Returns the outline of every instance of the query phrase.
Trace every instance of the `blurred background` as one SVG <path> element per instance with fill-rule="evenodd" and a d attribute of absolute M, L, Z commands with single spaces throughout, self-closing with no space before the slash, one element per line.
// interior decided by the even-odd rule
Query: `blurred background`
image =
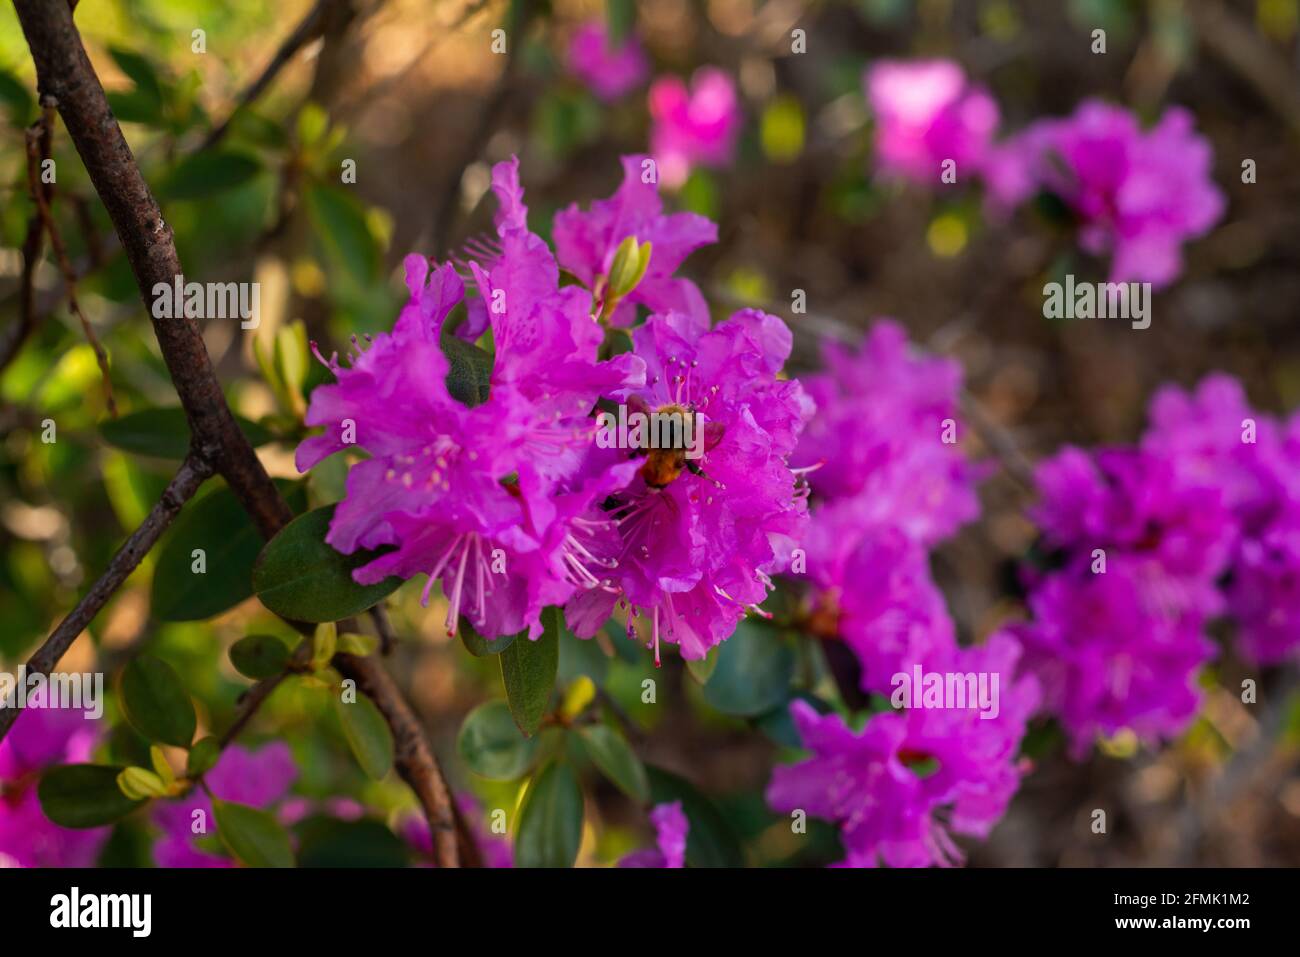
<path fill-rule="evenodd" d="M 631 5 L 655 77 L 715 64 L 735 78 L 745 119 L 734 165 L 695 171 L 667 203 L 715 219 L 720 239 L 685 265 L 719 315 L 753 304 L 785 316 L 797 334 L 793 373 L 814 363 L 821 337 L 853 337 L 876 316 L 894 316 L 917 342 L 962 361 L 968 389 L 969 455 L 997 464 L 982 490 L 984 515 L 936 553 L 935 570 L 963 638 L 981 637 L 1021 611 L 1011 569 L 1033 544 L 1023 468 L 1067 442 L 1089 446 L 1137 439 L 1150 395 L 1164 381 L 1190 385 L 1214 369 L 1240 377 L 1257 408 L 1279 414 L 1300 407 L 1300 10 L 1296 0 L 647 0 Z M 261 328 L 210 322 L 204 334 L 234 409 L 282 439 L 260 449 L 271 474 L 297 480 L 291 457 L 304 395 L 325 371 L 304 357 L 298 319 L 327 355 L 354 334 L 389 328 L 404 298 L 399 262 L 413 250 L 442 260 L 491 228 L 490 163 L 518 153 L 532 228 L 546 236 L 555 210 L 612 194 L 621 178 L 619 156 L 648 149 L 646 84 L 604 103 L 566 68 L 566 47 L 580 23 L 607 15 L 603 2 L 360 0 L 342 5 L 212 145 L 206 141 L 314 4 L 311 0 L 81 0 L 76 21 L 137 158 L 163 204 L 189 280 L 261 282 Z M 1183 278 L 1156 296 L 1149 330 L 1114 322 L 1052 322 L 1041 315 L 1044 279 L 1083 269 L 1071 241 L 1033 210 L 991 218 L 977 190 L 938 192 L 890 183 L 875 175 L 862 71 L 876 59 L 950 57 L 995 96 L 1006 132 L 1100 96 L 1153 121 L 1172 103 L 1188 107 L 1215 152 L 1214 178 L 1229 206 L 1217 229 L 1187 247 Z M 1044 735 L 1027 747 L 1038 763 L 988 843 L 970 847 L 972 865 L 1283 865 L 1300 863 L 1300 696 L 1263 719 L 1233 691 L 1245 676 L 1282 689 L 1288 674 L 1255 675 L 1226 651 L 1210 668 L 1204 712 L 1180 740 L 1156 755 L 1120 738 L 1078 764 Z M 8 671 L 24 660 L 146 513 L 172 473 L 166 456 L 133 454 L 98 431 L 109 414 L 93 351 L 62 301 L 58 268 L 48 257 L 35 275 L 41 322 L 0 376 L 0 662 Z M 639 684 L 653 666 L 631 643 L 617 641 L 613 658 L 572 641 L 562 650 L 561 684 L 587 673 L 640 731 L 634 742 L 643 759 L 689 778 L 716 805 L 730 862 L 819 863 L 836 858 L 832 836 L 797 843 L 761 799 L 784 732 L 761 733 L 713 708 L 673 655 L 659 675 L 659 707 L 641 705 Z M 203 621 L 165 621 L 204 609 L 156 582 L 157 549 L 75 646 L 62 669 L 111 671 L 136 649 L 149 647 L 181 670 L 206 727 L 225 727 L 245 683 L 225 654 L 239 636 L 284 628 L 251 597 Z M 65 131 L 54 132 L 59 221 L 77 270 L 80 304 L 112 361 L 113 396 L 121 411 L 176 402 L 132 279 Z M 495 662 L 470 657 L 445 631 L 438 598 L 423 610 L 415 580 L 389 602 L 400 643 L 391 667 L 423 718 L 456 788 L 492 807 L 513 802 L 513 786 L 473 777 L 456 757 L 456 732 L 470 708 L 501 693 Z M 18 323 L 23 238 L 31 215 L 22 131 L 36 116 L 33 68 L 12 8 L 0 6 L 0 328 Z M 277 691 L 252 734 L 288 739 L 301 775 L 295 792 L 322 800 L 347 794 L 394 822 L 411 802 L 399 781 L 367 782 L 350 761 L 328 708 L 302 688 Z M 610 861 L 648 839 L 642 813 L 609 784 L 592 785 L 582 862 Z M 134 820 L 116 828 L 104 862 L 148 863 L 148 823 Z M 342 472 L 318 469 L 301 489 L 312 504 L 338 499 Z M 1094 836 L 1088 826 L 1093 808 L 1109 808 L 1110 832 Z M 57 420 L 58 442 L 39 442 L 42 419 Z M 125 732 L 107 746 L 129 756 L 138 745 Z M 1257 183 L 1241 182 L 1242 160 L 1256 161 Z M 793 29 L 806 31 L 807 52 L 792 53 Z M 507 52 L 491 52 L 495 29 L 506 29 Z M 344 161 L 355 160 L 355 184 L 339 183 Z M 807 313 L 791 312 L 794 290 L 806 291 Z M 1096 28 L 1106 30 L 1106 53 L 1089 49 Z M 240 547 L 238 519 L 227 518 L 233 548 Z"/>

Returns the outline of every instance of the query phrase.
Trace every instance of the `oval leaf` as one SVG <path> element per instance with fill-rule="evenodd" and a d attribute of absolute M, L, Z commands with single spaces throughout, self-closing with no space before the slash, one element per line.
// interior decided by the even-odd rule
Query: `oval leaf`
<path fill-rule="evenodd" d="M 253 591 L 268 609 L 288 619 L 310 622 L 331 622 L 350 617 L 368 609 L 393 592 L 401 583 L 401 579 L 391 576 L 374 585 L 360 585 L 353 580 L 351 572 L 375 558 L 375 552 L 362 551 L 345 556 L 326 544 L 325 538 L 335 507 L 331 505 L 308 512 L 289 523 L 266 545 L 253 567 Z"/>
<path fill-rule="evenodd" d="M 491 701 L 478 706 L 466 716 L 458 735 L 457 746 L 462 759 L 473 772 L 489 779 L 510 780 L 517 778 L 528 768 L 537 750 L 537 739 L 524 738 L 515 724 L 508 705 L 501 701 Z"/>
<path fill-rule="evenodd" d="M 204 774 L 215 766 L 221 755 L 220 743 L 215 736 L 207 736 L 195 743 L 188 753 L 186 767 L 186 775 L 191 778 L 196 778 Z"/>
<path fill-rule="evenodd" d="M 650 789 L 645 767 L 626 741 L 616 730 L 605 724 L 580 728 L 579 735 L 586 750 L 592 761 L 610 781 L 631 798 L 643 802 L 649 801 Z"/>
<path fill-rule="evenodd" d="M 717 649 L 717 663 L 703 690 L 704 699 L 712 706 L 723 713 L 739 716 L 754 716 L 772 710 L 788 698 L 796 664 L 795 649 L 774 630 L 742 621 L 734 634 Z"/>
<path fill-rule="evenodd" d="M 583 817 L 583 797 L 574 773 L 569 766 L 551 762 L 535 777 L 530 786 L 522 809 L 515 844 L 515 864 L 519 867 L 572 867 L 576 859 L 581 841 Z"/>
<path fill-rule="evenodd" d="M 192 742 L 196 728 L 196 717 L 193 704 L 178 675 L 167 663 L 152 655 L 140 655 L 128 663 L 122 671 L 120 686 L 122 707 L 128 722 L 148 740 L 188 748 Z"/>
<path fill-rule="evenodd" d="M 188 452 L 190 443 L 190 430 L 184 411 L 181 407 L 159 407 L 144 409 L 102 422 L 98 428 L 103 441 L 117 448 L 136 454 L 178 460 L 184 459 Z M 236 422 L 247 439 L 256 447 L 271 442 L 274 436 L 259 424 L 236 415 Z"/>
<path fill-rule="evenodd" d="M 205 620 L 226 610 L 253 596 L 252 569 L 264 545 L 264 539 L 232 491 L 227 486 L 221 486 L 191 504 L 183 511 L 166 537 L 156 563 L 151 589 L 151 614 L 160 621 L 184 621 Z M 306 492 L 302 484 L 276 479 L 276 484 L 294 512 L 306 508 Z M 202 550 L 202 566 L 197 565 L 196 549 Z"/>
<path fill-rule="evenodd" d="M 513 635 L 500 636 L 490 640 L 478 634 L 463 615 L 459 621 L 458 629 L 462 643 L 472 656 L 481 657 L 501 653 L 525 632 Z"/>
<path fill-rule="evenodd" d="M 205 198 L 237 187 L 249 181 L 259 173 L 262 167 L 259 161 L 251 155 L 233 151 L 202 151 L 188 157 L 180 162 L 166 179 L 160 190 L 165 200 L 192 200 Z"/>
<path fill-rule="evenodd" d="M 550 606 L 542 611 L 543 633 L 536 641 L 523 638 L 514 642 L 498 656 L 510 710 L 518 727 L 527 736 L 533 735 L 539 727 L 553 691 L 557 673 L 561 609 Z"/>
<path fill-rule="evenodd" d="M 376 780 L 382 779 L 392 766 L 394 755 L 394 744 L 391 732 L 386 721 L 375 704 L 365 695 L 358 693 L 354 703 L 345 703 L 336 694 L 333 698 L 346 740 L 364 772 L 370 777 Z"/>
<path fill-rule="evenodd" d="M 240 674 L 255 680 L 259 680 L 272 677 L 283 671 L 289 662 L 291 651 L 285 643 L 275 636 L 262 634 L 255 634 L 239 639 L 231 648 L 229 653 L 232 664 Z"/>
<path fill-rule="evenodd" d="M 38 787 L 38 798 L 45 816 L 59 826 L 76 829 L 97 827 L 110 824 L 133 811 L 144 802 L 125 797 L 116 782 L 123 767 L 79 764 L 55 767 L 45 773 Z"/>
<path fill-rule="evenodd" d="M 212 805 L 218 834 L 229 851 L 240 861 L 250 867 L 267 867 L 286 868 L 294 866 L 294 857 L 288 834 L 270 813 L 245 805 L 214 799 Z"/>

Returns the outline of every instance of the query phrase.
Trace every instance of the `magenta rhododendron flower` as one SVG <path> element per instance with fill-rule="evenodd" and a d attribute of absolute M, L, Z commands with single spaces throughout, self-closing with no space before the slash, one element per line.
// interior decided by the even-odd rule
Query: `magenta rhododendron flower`
<path fill-rule="evenodd" d="M 1088 253 L 1109 256 L 1111 281 L 1146 281 L 1159 288 L 1171 283 L 1182 270 L 1182 244 L 1207 233 L 1222 216 L 1226 200 L 1212 181 L 1213 154 L 1209 142 L 1194 133 L 1191 113 L 1177 108 L 1169 109 L 1154 127 L 1144 131 L 1129 111 L 1098 101 L 1087 101 L 1070 118 L 1042 120 L 1001 146 L 986 171 L 993 196 L 1005 205 L 1016 204 L 1043 190 L 1057 195 L 1079 219 L 1079 242 Z"/>
<path fill-rule="evenodd" d="M 618 590 L 593 589 L 579 595 L 568 605 L 568 622 L 579 636 L 591 637 L 611 613 L 619 596 L 631 605 L 633 616 L 645 614 L 658 663 L 660 640 L 678 644 L 684 658 L 701 660 L 709 649 L 730 636 L 742 616 L 767 597 L 782 538 L 799 536 L 807 517 L 797 478 L 786 463 L 812 406 L 798 383 L 777 378 L 793 344 L 790 330 L 778 317 L 746 309 L 710 330 L 700 319 L 677 313 L 653 316 L 634 332 L 635 354 L 646 362 L 646 385 L 625 390 L 619 397 L 660 412 L 678 410 L 703 415 L 703 456 L 689 468 L 661 457 L 648 458 L 627 487 L 613 496 L 618 539 L 608 579 Z"/>
<path fill-rule="evenodd" d="M 823 345 L 824 371 L 800 378 L 819 411 L 804 431 L 792 461 L 797 467 L 810 469 L 808 480 L 819 500 L 857 499 L 856 522 L 899 527 L 911 538 L 929 546 L 948 536 L 979 513 L 975 484 L 980 473 L 965 460 L 956 443 L 961 369 L 956 361 L 919 354 L 910 348 L 904 330 L 891 320 L 877 321 L 857 350 L 836 342 Z"/>
<path fill-rule="evenodd" d="M 733 80 L 723 71 L 715 67 L 701 67 L 692 77 L 690 87 L 679 77 L 670 75 L 656 79 L 649 90 L 649 106 L 652 122 L 650 142 L 660 179 L 671 188 L 682 185 L 694 166 L 721 167 L 731 162 L 742 120 L 742 116 Z"/>
<path fill-rule="evenodd" d="M 948 60 L 880 61 L 869 68 L 864 75 L 865 92 L 876 122 L 875 135 L 876 163 L 883 172 L 923 184 L 939 184 L 945 160 L 954 160 L 957 179 L 980 171 L 999 121 L 999 108 L 988 93 L 969 84 L 960 66 Z"/>
<path fill-rule="evenodd" d="M 356 444 L 372 456 L 350 469 L 346 498 L 338 506 L 326 541 L 341 551 L 396 546 L 353 573 L 358 582 L 373 583 L 390 576 L 428 575 L 424 601 L 438 579 L 448 600 L 447 628 L 454 633 L 461 613 L 487 638 L 528 630 L 532 638 L 541 634 L 540 610 L 567 600 L 576 589 L 598 584 L 583 538 L 592 531 L 581 515 L 632 472 L 624 462 L 599 471 L 583 470 L 596 428 L 590 413 L 600 394 L 644 382 L 644 362 L 631 354 L 597 362 L 603 332 L 592 316 L 591 294 L 577 286 L 560 287 L 558 266 L 545 243 L 528 229 L 515 160 L 494 168 L 499 247 L 492 262 L 468 264 L 478 288 L 477 310 L 490 324 L 496 351 L 487 401 L 471 409 L 447 392 L 449 364 L 438 342 L 443 322 L 465 293 L 462 282 L 449 264 L 431 270 L 422 256 L 407 257 L 407 281 L 412 295 L 391 334 L 378 334 L 347 368 L 331 360 L 338 382 L 314 391 L 307 423 L 327 426 L 326 434 L 303 442 L 296 460 L 301 471 L 344 446 L 346 422 L 354 423 Z"/>
<path fill-rule="evenodd" d="M 951 651 L 925 664 L 926 669 L 999 676 L 998 716 L 984 719 L 974 707 L 909 708 L 873 715 L 859 733 L 849 729 L 838 715 L 820 715 L 805 702 L 796 701 L 790 707 L 801 738 L 812 757 L 793 765 L 776 768 L 766 794 L 769 804 L 784 814 L 798 809 L 839 824 L 846 855 L 843 866 L 913 867 L 959 863 L 964 859 L 951 834 L 986 837 L 1005 810 L 1028 766 L 1016 756 L 1027 720 L 1039 702 L 1035 678 L 1015 676 L 1019 645 L 1007 634 L 997 634 L 981 647 Z"/>
<path fill-rule="evenodd" d="M 583 82 L 600 99 L 610 102 L 617 99 L 644 81 L 649 71 L 649 62 L 635 34 L 630 34 L 615 47 L 602 21 L 591 21 L 580 26 L 574 33 L 569 46 L 567 63 L 569 71 Z"/>
<path fill-rule="evenodd" d="M 1236 626 L 1238 643 L 1248 659 L 1261 664 L 1278 663 L 1300 647 L 1300 480 L 1300 415 L 1283 424 L 1252 409 L 1239 382 L 1224 375 L 1209 376 L 1190 394 L 1171 386 L 1160 390 L 1151 403 L 1150 424 L 1141 446 L 1168 462 L 1183 481 L 1210 484 L 1219 489 L 1236 525 L 1236 541 L 1226 591 L 1227 609 Z"/>
<path fill-rule="evenodd" d="M 654 847 L 635 851 L 625 856 L 619 863 L 620 867 L 680 869 L 684 867 L 689 824 L 680 801 L 655 805 L 649 816 L 656 830 L 656 843 Z"/>
<path fill-rule="evenodd" d="M 623 297 L 609 318 L 618 326 L 631 326 L 637 317 L 638 304 L 653 312 L 682 312 L 707 323 L 709 310 L 699 289 L 690 280 L 672 275 L 693 251 L 717 240 L 717 226 L 706 218 L 687 212 L 664 215 L 656 184 L 649 174 L 648 156 L 623 156 L 624 180 L 611 199 L 592 201 L 589 211 L 583 212 L 576 203 L 556 214 L 553 235 L 559 265 L 594 290 L 601 276 L 608 276 L 618 246 L 630 235 L 640 243 L 650 242 L 653 248 L 645 276 L 631 293 Z"/>
<path fill-rule="evenodd" d="M 207 787 L 215 798 L 261 809 L 269 809 L 286 797 L 298 774 L 288 744 L 275 740 L 255 752 L 236 745 L 225 747 L 218 761 L 204 777 Z M 159 867 L 233 867 L 236 863 L 229 858 L 210 853 L 200 848 L 198 841 L 206 834 L 215 839 L 216 827 L 211 801 L 204 790 L 196 788 L 183 798 L 156 802 L 153 808 L 153 821 L 163 832 L 152 848 L 155 861 Z M 207 832 L 195 833 L 196 820 L 202 820 Z"/>
<path fill-rule="evenodd" d="M 82 709 L 27 708 L 0 745 L 0 867 L 89 867 L 93 865 L 110 833 L 110 828 L 69 829 L 58 826 L 46 817 L 38 800 L 37 787 L 42 773 L 55 765 L 87 763 L 98 734 L 95 721 L 87 719 Z"/>

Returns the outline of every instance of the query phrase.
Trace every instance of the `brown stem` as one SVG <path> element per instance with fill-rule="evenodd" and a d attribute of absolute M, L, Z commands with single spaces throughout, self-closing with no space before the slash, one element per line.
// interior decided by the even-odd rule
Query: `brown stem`
<path fill-rule="evenodd" d="M 48 675 L 75 640 L 128 577 L 204 481 L 212 474 L 212 467 L 204 460 L 192 456 L 186 459 L 142 524 L 132 533 L 110 561 L 108 567 L 26 664 L 27 672 Z M 21 713 L 19 708 L 0 709 L 0 741 Z"/>

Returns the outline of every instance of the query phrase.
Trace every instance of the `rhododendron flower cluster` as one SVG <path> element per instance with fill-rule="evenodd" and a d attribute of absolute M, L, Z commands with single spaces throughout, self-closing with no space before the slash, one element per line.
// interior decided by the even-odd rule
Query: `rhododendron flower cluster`
<path fill-rule="evenodd" d="M 940 182 L 944 162 L 952 160 L 958 177 L 978 172 L 983 165 L 999 123 L 998 106 L 987 92 L 969 84 L 959 65 L 947 60 L 904 61 L 885 60 L 873 64 L 864 75 L 865 94 L 875 120 L 875 162 L 883 172 L 923 184 Z"/>
<path fill-rule="evenodd" d="M 1026 571 L 1032 621 L 1015 629 L 1026 645 L 1028 662 L 1043 680 L 1048 708 L 1060 718 L 1077 757 L 1087 753 L 1096 737 L 1128 729 L 1152 744 L 1184 730 L 1200 704 L 1195 673 L 1216 652 L 1205 631 L 1210 619 L 1227 613 L 1247 658 L 1264 663 L 1275 663 L 1300 644 L 1300 570 L 1295 549 L 1296 469 L 1300 456 L 1294 430 L 1252 412 L 1236 380 L 1214 375 L 1189 396 L 1173 386 L 1160 391 L 1151 404 L 1151 426 L 1139 447 L 1104 449 L 1092 454 L 1069 447 L 1041 465 L 1036 475 L 1042 500 L 1034 514 L 1059 568 Z"/>
<path fill-rule="evenodd" d="M 528 227 L 515 160 L 494 169 L 498 239 L 480 246 L 487 259 L 466 264 L 478 294 L 466 304 L 471 325 L 485 316 L 495 349 L 488 400 L 470 408 L 447 391 L 448 361 L 438 343 L 443 324 L 466 290 L 451 264 L 431 268 L 421 256 L 406 260 L 411 297 L 391 334 L 378 334 L 346 364 L 328 360 L 338 382 L 315 390 L 306 420 L 327 430 L 303 443 L 297 454 L 301 470 L 344 448 L 344 422 L 371 457 L 353 466 L 326 541 L 342 552 L 391 547 L 353 573 L 359 583 L 426 574 L 425 601 L 437 579 L 448 602 L 447 627 L 454 632 L 461 614 L 486 638 L 526 632 L 539 637 L 543 607 L 566 604 L 568 624 L 581 636 L 591 637 L 622 601 L 630 630 L 642 615 L 658 663 L 661 641 L 678 643 L 685 658 L 699 658 L 731 634 L 740 618 L 765 598 L 780 560 L 779 543 L 799 535 L 806 514 L 797 478 L 786 463 L 811 408 L 798 383 L 777 378 L 791 348 L 791 333 L 779 318 L 747 309 L 712 329 L 699 289 L 671 274 L 689 252 L 714 237 L 713 224 L 690 214 L 664 215 L 640 157 L 628 157 L 623 185 L 612 199 L 559 214 L 555 231 L 561 264 L 591 286 L 560 285 L 558 260 Z M 707 442 L 704 456 L 689 466 L 683 454 L 597 447 L 593 414 L 600 399 L 704 416 Z M 648 243 L 652 262 L 634 291 L 612 290 L 608 278 L 613 252 L 628 236 Z M 657 310 L 632 333 L 634 351 L 600 359 L 606 324 L 634 322 L 637 306 Z"/>
<path fill-rule="evenodd" d="M 1084 102 L 1069 118 L 1040 120 L 999 147 L 987 173 L 992 194 L 1003 204 L 1016 204 L 1043 190 L 1060 198 L 1078 220 L 1080 244 L 1089 254 L 1109 256 L 1111 281 L 1145 281 L 1159 288 L 1171 282 L 1182 270 L 1181 244 L 1205 234 L 1221 217 L 1226 201 L 1211 179 L 1213 159 L 1210 143 L 1193 133 L 1193 117 L 1185 109 L 1171 108 L 1150 130 L 1142 130 L 1133 114 L 1121 108 L 1097 101 Z"/>
<path fill-rule="evenodd" d="M 1169 284 L 1182 270 L 1182 245 L 1207 233 L 1223 214 L 1226 199 L 1212 181 L 1213 154 L 1209 142 L 1194 132 L 1192 114 L 1180 108 L 1169 108 L 1152 128 L 1144 130 L 1135 116 L 1123 108 L 1095 100 L 1084 101 L 1070 117 L 1039 120 L 999 142 L 994 142 L 999 120 L 998 106 L 987 92 L 969 82 L 959 65 L 949 60 L 880 61 L 864 74 L 865 95 L 875 118 L 875 162 L 882 172 L 920 184 L 942 184 L 945 161 L 953 160 L 958 183 L 970 174 L 984 181 L 995 210 L 1008 210 L 1046 192 L 1058 198 L 1076 221 L 1080 246 L 1091 255 L 1109 257 L 1110 280 L 1149 282 L 1158 288 Z"/>
<path fill-rule="evenodd" d="M 911 708 L 875 714 L 856 735 L 836 715 L 820 716 L 804 702 L 792 706 L 796 727 L 812 758 L 775 771 L 767 796 L 776 810 L 802 809 L 840 824 L 848 866 L 922 866 L 959 862 L 962 856 L 948 832 L 984 837 L 1000 817 L 1028 767 L 1016 756 L 1027 720 L 1040 701 L 1037 679 L 1016 674 L 1021 647 L 1005 632 L 974 648 L 960 649 L 944 599 L 930 575 L 928 549 L 978 514 L 974 486 L 979 471 L 964 460 L 955 443 L 961 372 L 956 363 L 911 352 L 902 329 L 892 322 L 878 322 L 857 351 L 834 345 L 824 348 L 825 371 L 803 380 L 819 411 L 805 432 L 794 460 L 805 469 L 816 500 L 805 544 L 811 584 L 810 628 L 832 640 L 843 639 L 860 662 L 862 690 L 889 695 L 895 674 L 912 672 L 996 674 L 1001 691 L 998 714 L 981 718 L 972 707 Z"/>
<path fill-rule="evenodd" d="M 649 107 L 652 121 L 650 147 L 658 166 L 659 175 L 665 185 L 675 188 L 685 182 L 691 169 L 696 166 L 722 167 L 731 161 L 742 119 L 734 83 L 726 73 L 716 67 L 702 67 L 693 75 L 689 86 L 678 76 L 663 76 L 653 81 L 649 93 Z"/>
<path fill-rule="evenodd" d="M 801 737 L 812 757 L 796 765 L 776 768 L 766 796 L 776 810 L 788 813 L 796 809 L 839 823 L 847 856 L 842 866 L 912 867 L 960 863 L 964 856 L 952 839 L 952 833 L 984 838 L 1003 814 L 1026 768 L 1016 754 L 1029 717 L 1038 704 L 1038 685 L 1033 677 L 1014 678 L 1019 647 L 1011 637 L 998 633 L 981 646 L 968 649 L 950 648 L 946 654 L 930 657 L 930 666 L 954 672 L 1000 674 L 1003 678 L 999 716 L 985 721 L 975 710 L 957 708 L 913 709 L 875 714 L 857 734 L 837 715 L 819 715 L 806 702 L 795 702 L 791 709 Z"/>
<path fill-rule="evenodd" d="M 642 83 L 649 73 L 649 61 L 635 34 L 630 34 L 615 46 L 603 22 L 597 20 L 584 23 L 574 33 L 568 49 L 567 65 L 570 72 L 584 83 L 601 101 L 614 101 Z"/>

